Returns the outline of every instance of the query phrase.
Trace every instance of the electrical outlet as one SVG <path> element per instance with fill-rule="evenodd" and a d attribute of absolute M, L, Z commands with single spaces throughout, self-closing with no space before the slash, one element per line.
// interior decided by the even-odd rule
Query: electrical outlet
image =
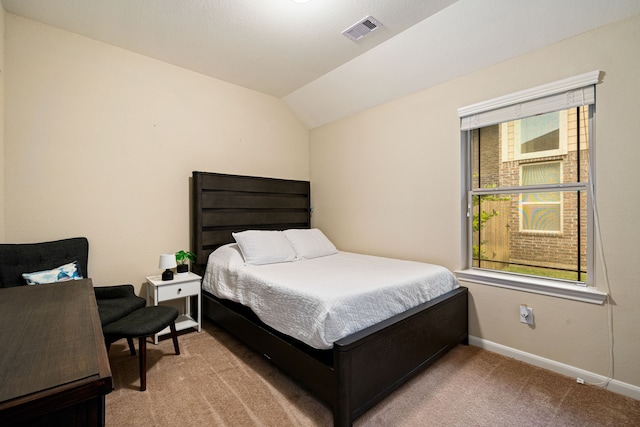
<path fill-rule="evenodd" d="M 533 325 L 533 309 L 525 304 L 522 304 L 519 311 L 520 315 L 520 322 L 526 324 Z"/>

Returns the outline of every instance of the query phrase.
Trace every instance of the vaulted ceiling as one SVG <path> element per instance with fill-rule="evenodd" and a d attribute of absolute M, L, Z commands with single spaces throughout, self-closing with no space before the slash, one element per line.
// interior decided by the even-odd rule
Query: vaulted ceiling
<path fill-rule="evenodd" d="M 304 4 L 291 0 L 1 0 L 5 11 L 31 19 L 283 99 L 308 126 L 312 128 L 373 106 L 494 64 L 603 25 L 640 13 L 640 1 L 636 0 L 431 0 L 310 0 Z M 367 16 L 375 18 L 382 25 L 357 42 L 345 37 L 341 32 Z"/>

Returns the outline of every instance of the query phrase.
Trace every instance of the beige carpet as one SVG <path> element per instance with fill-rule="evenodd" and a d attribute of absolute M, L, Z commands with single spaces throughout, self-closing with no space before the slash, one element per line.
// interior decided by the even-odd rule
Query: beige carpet
<path fill-rule="evenodd" d="M 328 408 L 261 357 L 206 320 L 201 333 L 191 333 L 179 336 L 181 355 L 174 355 L 171 340 L 161 341 L 158 345 L 148 344 L 147 392 L 139 392 L 138 357 L 130 357 L 124 340 L 111 345 L 110 360 L 116 389 L 106 397 L 106 426 L 332 426 L 332 415 Z M 458 346 L 413 380 L 398 390 L 356 421 L 356 426 L 640 426 L 640 402 L 593 386 L 576 384 L 575 380 L 471 346 Z"/>

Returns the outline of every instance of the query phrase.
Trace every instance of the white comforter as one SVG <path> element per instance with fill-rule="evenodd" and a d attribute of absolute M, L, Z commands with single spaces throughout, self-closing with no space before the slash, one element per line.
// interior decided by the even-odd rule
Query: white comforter
<path fill-rule="evenodd" d="M 459 283 L 449 270 L 437 265 L 343 252 L 314 259 L 256 266 L 246 265 L 236 244 L 229 244 L 211 253 L 203 281 L 203 289 L 219 297 L 237 302 L 249 307 L 264 323 L 317 349 L 329 349 L 335 341 L 425 302 L 458 287 Z"/>

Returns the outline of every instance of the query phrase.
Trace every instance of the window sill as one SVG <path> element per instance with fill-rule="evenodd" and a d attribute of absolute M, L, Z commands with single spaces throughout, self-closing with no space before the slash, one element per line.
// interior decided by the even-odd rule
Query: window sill
<path fill-rule="evenodd" d="M 541 294 L 595 304 L 603 304 L 608 294 L 590 287 L 584 287 L 572 284 L 548 279 L 519 276 L 491 271 L 472 269 L 454 271 L 459 280 L 511 289 L 516 290 Z"/>

